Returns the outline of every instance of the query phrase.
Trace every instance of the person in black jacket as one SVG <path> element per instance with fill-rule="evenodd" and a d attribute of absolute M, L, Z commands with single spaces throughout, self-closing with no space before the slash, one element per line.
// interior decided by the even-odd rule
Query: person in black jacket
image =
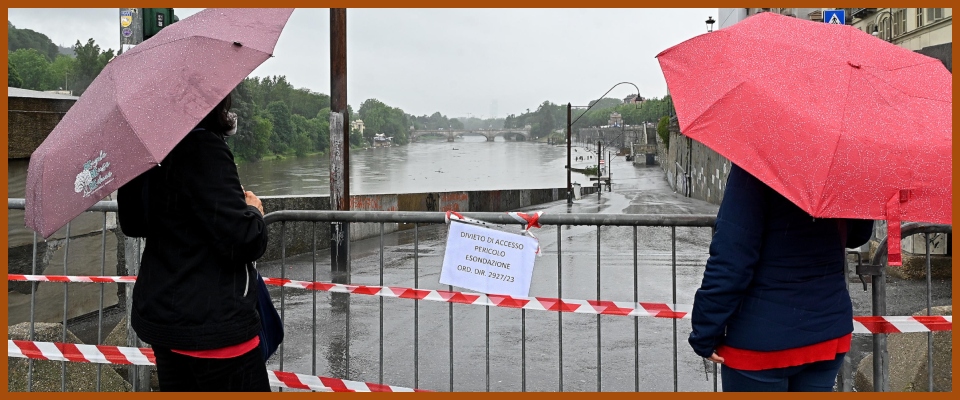
<path fill-rule="evenodd" d="M 698 355 L 720 364 L 724 391 L 831 391 L 844 356 L 850 347 L 853 324 L 852 306 L 847 287 L 845 249 L 858 247 L 869 241 L 874 223 L 868 220 L 814 218 L 780 194 L 738 166 L 732 165 L 719 211 L 701 286 L 696 292 L 691 316 L 692 330 L 688 342 Z"/>
<path fill-rule="evenodd" d="M 236 130 L 236 116 L 229 112 L 232 98 L 228 95 L 155 167 L 120 188 L 118 195 L 118 216 L 121 229 L 127 236 L 146 238 L 140 269 L 133 292 L 132 327 L 143 341 L 152 345 L 156 358 L 160 390 L 165 391 L 270 391 L 265 363 L 259 341 L 260 319 L 257 310 L 257 273 L 251 264 L 265 252 L 268 239 L 261 202 L 253 193 L 242 189 L 234 158 L 225 141 L 225 135 Z"/>

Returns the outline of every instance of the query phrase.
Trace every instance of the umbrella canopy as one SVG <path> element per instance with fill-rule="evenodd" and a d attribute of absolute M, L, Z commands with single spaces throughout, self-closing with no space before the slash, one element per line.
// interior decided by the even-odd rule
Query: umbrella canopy
<path fill-rule="evenodd" d="M 96 78 L 50 134 L 31 156 L 27 174 L 25 224 L 46 238 L 79 214 L 130 180 L 156 165 L 234 88 L 257 67 L 271 56 L 280 34 L 293 9 L 207 9 L 165 28 L 153 37 L 112 60 Z"/>
<path fill-rule="evenodd" d="M 888 220 L 890 265 L 899 265 L 899 229 L 901 220 L 952 224 L 952 76 L 940 61 L 891 44 L 851 27 L 802 20 L 773 13 L 761 13 L 727 28 L 702 35 L 665 50 L 657 56 L 673 99 L 681 132 L 722 154 L 815 217 L 875 219 Z"/>

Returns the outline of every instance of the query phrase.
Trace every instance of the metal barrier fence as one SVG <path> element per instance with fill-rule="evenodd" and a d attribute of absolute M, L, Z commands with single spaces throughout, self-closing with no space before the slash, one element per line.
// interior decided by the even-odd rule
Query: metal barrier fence
<path fill-rule="evenodd" d="M 266 223 L 279 225 L 282 254 L 280 261 L 259 267 L 269 283 L 281 287 L 271 290 L 287 329 L 286 342 L 268 364 L 294 365 L 294 372 L 306 373 L 305 358 L 309 358 L 310 374 L 317 375 L 318 355 L 326 353 L 326 372 L 344 379 L 357 375 L 380 384 L 409 380 L 409 387 L 435 390 L 504 390 L 504 385 L 517 385 L 505 390 L 538 391 L 671 390 L 663 375 L 672 375 L 673 391 L 696 389 L 717 391 L 717 370 L 687 349 L 682 333 L 689 332 L 689 323 L 678 327 L 679 294 L 692 303 L 692 291 L 679 292 L 679 286 L 698 287 L 715 217 L 687 215 L 549 214 L 540 217 L 543 257 L 538 259 L 536 273 L 556 280 L 556 287 L 538 282 L 531 292 L 544 297 L 505 300 L 481 295 L 469 301 L 451 287 L 436 283 L 438 251 L 443 245 L 445 214 L 424 212 L 396 212 L 280 211 L 267 214 Z M 328 229 L 328 222 L 371 223 L 381 225 L 380 238 L 367 239 L 367 246 L 354 246 L 352 282 L 320 282 L 324 257 L 316 242 L 316 229 Z M 285 249 L 287 225 L 311 224 L 314 234 L 313 249 L 309 254 L 287 256 Z M 874 334 L 876 390 L 889 390 L 885 334 Z M 504 213 L 462 213 L 468 217 L 500 225 L 517 225 L 521 222 Z M 147 367 L 129 366 L 133 390 L 149 390 Z M 127 239 L 127 273 L 135 276 L 141 241 Z M 873 315 L 883 315 L 887 303 L 882 278 L 874 286 Z M 412 323 L 400 317 L 399 298 L 385 305 L 384 297 L 413 298 Z M 103 213 L 102 238 L 108 233 L 107 214 L 116 211 L 116 202 L 101 202 L 87 211 Z M 949 232 L 949 226 L 921 225 L 904 226 L 904 234 Z M 29 341 L 35 340 L 33 329 L 38 281 L 31 281 L 30 326 Z M 463 379 L 476 364 L 483 354 L 483 379 Z M 571 238 L 589 236 L 596 234 L 595 254 Z M 383 226 L 395 223 L 413 227 L 390 235 L 389 247 Z M 97 312 L 97 344 L 103 343 L 103 300 Z M 672 301 L 658 304 L 661 314 L 644 309 L 645 301 L 662 301 L 667 293 Z M 385 338 L 385 331 L 400 337 L 405 323 L 413 331 L 410 340 Z M 67 327 L 68 284 L 64 281 L 63 326 Z M 26 391 L 33 390 L 33 359 L 29 360 Z M 34 235 L 32 275 L 37 275 L 37 239 Z M 8 209 L 23 209 L 23 199 L 8 199 Z M 128 346 L 141 347 L 128 323 Z M 102 241 L 101 275 L 105 275 L 107 245 Z M 632 303 L 606 301 L 627 294 L 632 293 Z M 318 303 L 318 292 L 329 293 L 329 305 Z M 929 246 L 927 262 L 928 314 L 930 301 Z M 65 361 L 61 373 L 61 390 L 67 390 Z M 840 390 L 850 390 L 850 375 L 842 378 Z M 696 370 L 707 384 L 691 385 Z M 129 310 L 131 284 L 127 284 L 125 310 Z M 318 349 L 318 337 L 326 338 L 327 349 Z M 101 371 L 98 363 L 96 390 L 100 390 Z M 857 273 L 872 274 L 869 267 L 859 267 Z M 565 306 L 584 305 L 572 314 Z M 928 334 L 928 349 L 932 355 L 932 332 Z M 640 243 L 657 248 L 641 252 Z M 927 368 L 932 391 L 933 367 Z M 385 255 L 388 246 L 393 254 L 388 262 Z M 884 265 L 879 257 L 868 265 Z M 64 251 L 64 276 L 69 253 Z M 434 304 L 423 299 L 445 302 L 446 306 Z M 397 368 L 385 371 L 386 364 L 396 364 Z M 308 307 L 309 318 L 298 312 Z M 69 250 L 69 232 L 63 244 Z M 623 281 L 632 277 L 632 284 L 622 285 Z M 329 317 L 318 318 L 318 309 Z M 422 262 L 436 268 L 421 268 Z M 668 318 L 643 318 L 648 315 Z"/>

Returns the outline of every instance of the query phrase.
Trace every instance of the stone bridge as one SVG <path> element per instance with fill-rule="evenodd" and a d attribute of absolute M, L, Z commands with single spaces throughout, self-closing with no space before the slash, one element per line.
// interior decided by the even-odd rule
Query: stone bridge
<path fill-rule="evenodd" d="M 424 136 L 442 136 L 446 138 L 448 142 L 452 142 L 457 138 L 467 135 L 478 136 L 484 136 L 488 142 L 494 141 L 495 137 L 500 136 L 509 141 L 525 141 L 530 138 L 531 127 L 523 128 L 497 129 L 463 129 L 415 130 L 411 131 L 410 136 L 411 141 L 417 141 Z"/>

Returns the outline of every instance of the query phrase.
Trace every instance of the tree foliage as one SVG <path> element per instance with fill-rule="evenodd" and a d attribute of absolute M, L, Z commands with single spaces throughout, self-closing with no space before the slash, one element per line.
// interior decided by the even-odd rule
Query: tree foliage
<path fill-rule="evenodd" d="M 21 49 L 32 49 L 36 50 L 50 62 L 54 60 L 59 52 L 59 46 L 55 45 L 46 35 L 29 29 L 18 29 L 8 20 L 8 52 L 14 52 Z"/>
<path fill-rule="evenodd" d="M 18 88 L 22 87 L 22 81 L 12 63 L 8 57 L 8 87 L 14 87 Z"/>
<path fill-rule="evenodd" d="M 110 60 L 114 57 L 114 52 L 111 48 L 106 51 L 101 51 L 100 46 L 96 44 L 92 37 L 83 45 L 79 40 L 74 44 L 75 61 L 76 63 L 73 69 L 75 76 L 71 83 L 71 87 L 75 95 L 81 95 L 99 74 Z"/>
<path fill-rule="evenodd" d="M 21 87 L 36 90 L 49 90 L 50 88 L 46 87 L 45 82 L 48 72 L 50 64 L 40 52 L 35 49 L 19 49 L 9 54 L 8 63 L 11 69 L 15 70 L 21 81 Z"/>
<path fill-rule="evenodd" d="M 659 121 L 657 127 L 657 132 L 666 147 L 669 148 L 670 137 L 669 132 L 669 128 L 670 116 L 663 116 Z"/>
<path fill-rule="evenodd" d="M 384 134 L 385 136 L 392 137 L 395 144 L 407 144 L 409 141 L 409 128 L 410 124 L 407 116 L 401 109 L 388 106 L 376 99 L 368 99 L 362 103 L 358 113 L 359 118 L 363 120 L 364 128 L 362 138 L 367 145 L 373 144 L 373 139 L 376 134 Z M 462 123 L 456 122 L 462 129 Z M 452 123 L 447 124 L 452 126 Z"/>

